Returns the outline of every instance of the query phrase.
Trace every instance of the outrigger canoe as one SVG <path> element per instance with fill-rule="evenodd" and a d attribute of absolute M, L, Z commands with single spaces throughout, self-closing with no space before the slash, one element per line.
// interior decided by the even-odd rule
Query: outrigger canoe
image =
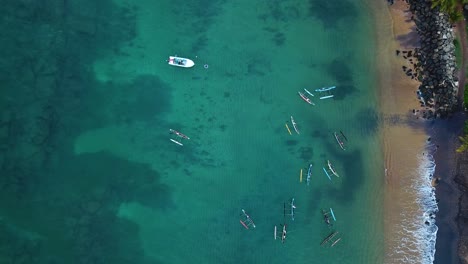
<path fill-rule="evenodd" d="M 323 87 L 319 89 L 314 90 L 317 92 L 322 92 L 331 90 L 336 88 L 336 86 L 332 86 L 328 87 Z"/>
<path fill-rule="evenodd" d="M 191 139 L 187 136 L 175 130 L 171 129 L 169 129 L 170 133 L 172 133 L 182 138 L 190 140 L 188 139 Z"/>
<path fill-rule="evenodd" d="M 300 135 L 298 128 L 297 130 L 297 125 L 295 121 L 294 123 L 294 119 L 291 115 L 291 122 L 293 125 L 294 129 L 298 135 L 299 133 Z"/>
<path fill-rule="evenodd" d="M 345 150 L 345 148 L 343 140 L 342 140 L 337 132 L 334 132 L 334 136 L 337 142 L 342 150 Z"/>
<path fill-rule="evenodd" d="M 340 177 L 336 172 L 332 166 L 332 165 L 328 159 L 327 161 L 328 167 L 331 172 L 337 177 Z"/>
<path fill-rule="evenodd" d="M 314 105 L 315 105 L 309 98 L 302 93 L 300 92 L 298 92 L 298 93 L 303 100 L 309 104 Z"/>
<path fill-rule="evenodd" d="M 295 218 L 294 220 L 294 214 L 296 207 L 294 203 L 295 199 L 293 197 L 292 200 L 290 204 L 291 210 L 291 214 L 290 212 L 291 218 L 294 222 Z"/>
<path fill-rule="evenodd" d="M 337 231 L 333 232 L 324 239 L 321 243 L 321 245 L 323 245 L 327 243 L 335 237 L 335 236 L 340 232 Z"/>
<path fill-rule="evenodd" d="M 282 238 L 282 243 L 283 243 L 285 242 L 287 233 L 286 228 L 286 224 L 284 224 L 283 227 L 282 235 L 281 240 Z"/>
<path fill-rule="evenodd" d="M 300 134 L 299 129 L 298 131 L 297 125 L 293 118 L 293 116 L 291 116 L 291 122 L 293 126 L 293 127 L 297 134 Z"/>
<path fill-rule="evenodd" d="M 308 186 L 310 182 L 311 174 L 312 164 L 310 164 L 308 170 L 307 176 L 306 180 Z M 302 170 L 301 171 L 302 173 Z"/>
<path fill-rule="evenodd" d="M 168 60 L 167 61 L 169 65 L 180 67 L 189 68 L 194 66 L 195 64 L 192 60 L 185 58 L 174 56 L 170 56 Z"/>
<path fill-rule="evenodd" d="M 249 226 L 252 226 L 254 228 L 256 227 L 253 221 L 248 214 L 247 215 L 244 209 L 242 209 L 243 217 L 244 215 L 244 220 L 241 219 L 240 222 L 246 229 L 249 229 Z"/>

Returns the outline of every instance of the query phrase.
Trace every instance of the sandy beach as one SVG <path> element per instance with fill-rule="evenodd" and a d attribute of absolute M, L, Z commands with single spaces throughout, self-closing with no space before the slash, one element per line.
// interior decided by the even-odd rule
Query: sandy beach
<path fill-rule="evenodd" d="M 401 52 L 397 57 L 396 50 L 405 51 L 414 49 L 419 44 L 414 24 L 411 20 L 411 15 L 408 4 L 403 1 L 395 1 L 394 5 L 389 5 L 384 1 L 378 1 L 378 11 L 376 11 L 378 56 L 380 74 L 379 78 L 382 119 L 382 140 L 386 170 L 385 175 L 386 188 L 385 197 L 385 232 L 386 254 L 385 259 L 386 263 L 399 263 L 407 257 L 408 252 L 413 251 L 418 252 L 417 244 L 413 243 L 404 244 L 405 249 L 403 254 L 398 249 L 403 247 L 401 240 L 404 236 L 403 232 L 402 214 L 418 213 L 419 208 L 416 193 L 407 191 L 407 185 L 411 184 L 413 178 L 420 163 L 421 156 L 424 150 L 428 136 L 424 128 L 424 121 L 413 114 L 412 110 L 419 105 L 416 95 L 419 82 L 408 77 L 402 69 L 402 65 L 412 68 L 410 62 L 404 58 Z M 411 218 L 405 214 L 404 218 Z"/>

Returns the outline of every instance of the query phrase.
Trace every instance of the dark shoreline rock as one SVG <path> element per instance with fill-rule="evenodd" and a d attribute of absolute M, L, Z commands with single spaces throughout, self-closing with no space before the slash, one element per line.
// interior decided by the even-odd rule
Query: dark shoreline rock
<path fill-rule="evenodd" d="M 456 69 L 455 48 L 453 43 L 454 37 L 453 28 L 449 21 L 448 15 L 439 12 L 439 8 L 431 9 L 431 0 L 409 0 L 410 10 L 413 14 L 414 20 L 416 24 L 416 29 L 420 39 L 420 48 L 414 50 L 413 54 L 406 53 L 406 57 L 414 56 L 418 61 L 415 70 L 421 83 L 419 88 L 421 101 L 424 106 L 429 106 L 433 108 L 433 112 L 426 117 L 431 118 L 447 118 L 460 109 L 458 97 L 458 81 L 455 73 Z"/>

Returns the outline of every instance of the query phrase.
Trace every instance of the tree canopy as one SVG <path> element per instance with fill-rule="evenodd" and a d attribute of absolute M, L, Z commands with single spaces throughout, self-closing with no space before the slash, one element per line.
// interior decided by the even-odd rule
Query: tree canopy
<path fill-rule="evenodd" d="M 439 7 L 441 12 L 448 14 L 451 21 L 451 22 L 455 22 L 463 18 L 463 6 L 464 4 L 468 4 L 468 0 L 432 0 L 432 8 Z"/>

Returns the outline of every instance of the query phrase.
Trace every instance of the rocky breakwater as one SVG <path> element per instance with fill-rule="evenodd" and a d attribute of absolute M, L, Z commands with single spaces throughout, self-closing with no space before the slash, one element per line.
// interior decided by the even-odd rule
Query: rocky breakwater
<path fill-rule="evenodd" d="M 420 40 L 420 48 L 415 51 L 415 56 L 418 60 L 416 67 L 418 78 L 421 83 L 418 93 L 422 106 L 428 108 L 427 114 L 427 118 L 441 117 L 442 118 L 448 117 L 459 108 L 458 93 L 458 81 L 455 73 L 456 69 L 454 38 L 454 33 L 451 25 L 449 21 L 448 15 L 439 12 L 438 8 L 431 8 L 432 0 L 409 0 L 410 9 L 414 15 L 413 18 L 416 24 L 418 33 Z"/>

